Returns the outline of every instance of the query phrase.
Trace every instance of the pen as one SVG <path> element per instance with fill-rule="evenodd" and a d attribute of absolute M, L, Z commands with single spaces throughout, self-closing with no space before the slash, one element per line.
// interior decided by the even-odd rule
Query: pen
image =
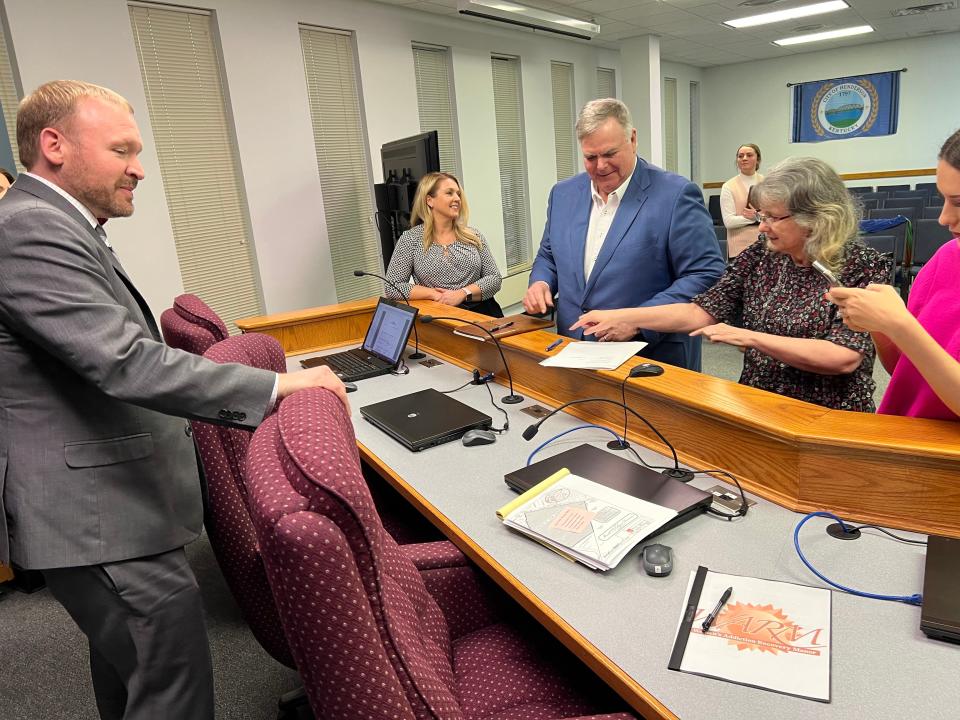
<path fill-rule="evenodd" d="M 514 324 L 513 321 L 508 321 L 508 322 L 495 326 L 491 328 L 491 332 L 493 332 L 510 327 Z"/>
<path fill-rule="evenodd" d="M 708 631 L 719 613 L 732 594 L 733 587 L 728 587 L 722 594 L 720 599 L 712 612 L 710 612 L 702 624 L 702 629 L 705 634 Z"/>
<path fill-rule="evenodd" d="M 548 346 L 547 347 L 545 351 L 549 352 L 559 346 L 564 341 L 561 339 L 557 339 L 557 340 L 553 342 Z"/>

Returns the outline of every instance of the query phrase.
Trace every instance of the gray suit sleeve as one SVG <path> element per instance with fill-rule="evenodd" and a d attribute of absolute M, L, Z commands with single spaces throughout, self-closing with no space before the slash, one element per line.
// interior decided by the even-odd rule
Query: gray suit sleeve
<path fill-rule="evenodd" d="M 240 365 L 221 365 L 169 347 L 152 336 L 139 316 L 139 305 L 115 270 L 102 262 L 95 239 L 70 218 L 54 208 L 37 205 L 8 216 L 0 229 L 0 240 L 4 245 L 4 262 L 0 264 L 0 314 L 7 326 L 51 355 L 76 374 L 111 397 L 166 414 L 250 426 L 258 425 L 267 410 L 276 374 Z"/>

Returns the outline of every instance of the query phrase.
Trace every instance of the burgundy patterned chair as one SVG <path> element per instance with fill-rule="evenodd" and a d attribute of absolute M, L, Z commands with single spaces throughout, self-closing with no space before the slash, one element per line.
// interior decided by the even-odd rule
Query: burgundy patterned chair
<path fill-rule="evenodd" d="M 579 717 L 594 712 L 594 705 L 572 687 L 517 629 L 497 621 L 496 608 L 487 602 L 477 574 L 460 551 L 447 541 L 400 547 L 383 528 L 361 474 L 353 428 L 339 400 L 329 391 L 316 389 L 293 394 L 256 430 L 247 456 L 246 483 L 249 504 L 283 626 L 315 714 L 328 720 L 399 718 L 407 720 L 548 720 Z M 602 716 L 607 720 L 622 720 L 633 716 L 622 713 Z"/>
<path fill-rule="evenodd" d="M 282 629 L 267 579 L 255 533 L 246 504 L 242 472 L 252 431 L 197 421 L 190 421 L 207 484 L 207 509 L 205 524 L 212 548 L 227 584 L 253 634 L 264 649 L 277 660 L 291 668 L 295 666 Z M 213 345 L 203 356 L 218 363 L 238 363 L 284 373 L 287 366 L 283 350 L 273 337 L 252 333 L 228 338 Z"/>
<path fill-rule="evenodd" d="M 225 324 L 219 316 L 197 296 L 190 294 L 184 294 L 175 298 L 173 306 L 162 313 L 160 320 L 161 329 L 165 342 L 173 347 L 201 355 L 215 343 L 227 338 L 229 334 Z"/>

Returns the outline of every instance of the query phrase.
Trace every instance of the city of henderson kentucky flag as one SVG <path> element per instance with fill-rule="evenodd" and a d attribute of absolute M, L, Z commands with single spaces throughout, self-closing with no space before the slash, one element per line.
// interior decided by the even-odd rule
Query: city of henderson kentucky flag
<path fill-rule="evenodd" d="M 793 88 L 793 115 L 792 142 L 817 142 L 855 137 L 896 134 L 898 117 L 900 70 L 797 84 Z"/>

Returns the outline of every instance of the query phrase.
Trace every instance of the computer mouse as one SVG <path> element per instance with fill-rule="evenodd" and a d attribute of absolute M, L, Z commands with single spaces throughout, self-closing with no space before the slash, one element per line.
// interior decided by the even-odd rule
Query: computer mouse
<path fill-rule="evenodd" d="M 356 384 L 353 382 L 345 382 L 343 383 L 347 393 L 355 392 L 358 389 Z"/>
<path fill-rule="evenodd" d="M 654 576 L 664 576 L 669 575 L 673 568 L 672 547 L 657 543 L 644 547 L 642 554 L 642 563 L 647 574 Z"/>
<path fill-rule="evenodd" d="M 473 429 L 466 432 L 462 437 L 462 445 L 469 447 L 480 445 L 487 445 L 496 442 L 496 434 L 489 430 Z"/>
<path fill-rule="evenodd" d="M 664 373 L 664 369 L 660 366 L 652 363 L 643 363 L 631 369 L 630 373 L 630 377 L 653 376 L 661 375 Z"/>

